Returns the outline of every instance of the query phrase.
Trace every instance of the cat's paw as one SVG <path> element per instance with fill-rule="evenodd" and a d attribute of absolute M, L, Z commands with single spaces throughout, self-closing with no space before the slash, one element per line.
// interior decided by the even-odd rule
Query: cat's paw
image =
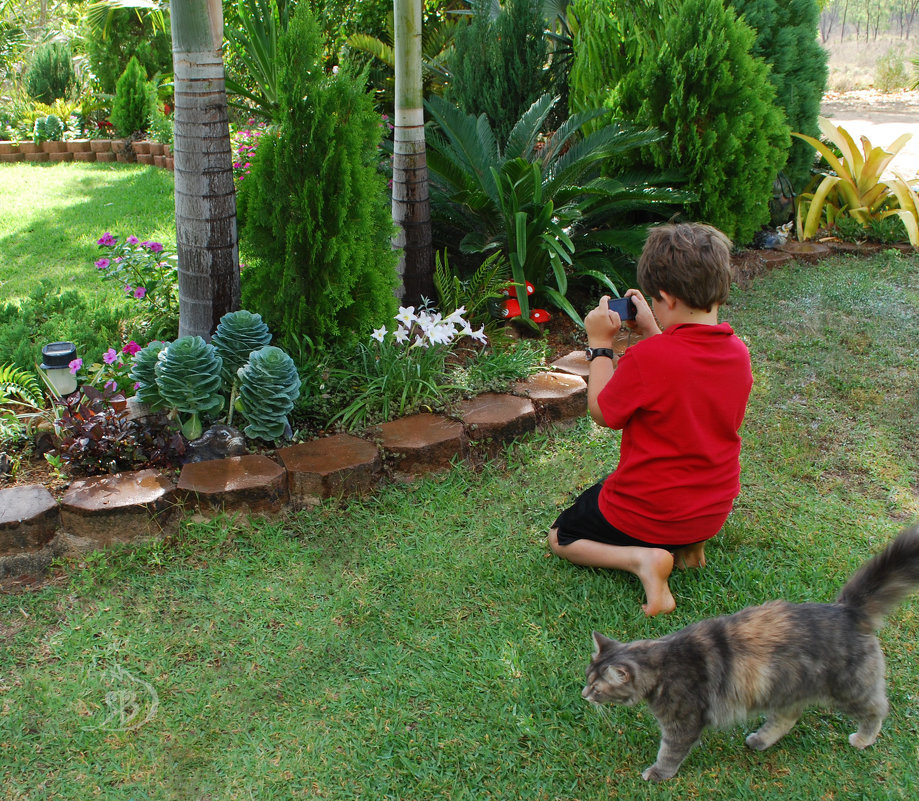
<path fill-rule="evenodd" d="M 647 781 L 652 781 L 656 782 L 668 779 L 675 775 L 676 770 L 668 771 L 661 769 L 656 763 L 642 772 L 642 778 Z"/>
<path fill-rule="evenodd" d="M 758 731 L 752 733 L 746 737 L 745 742 L 747 746 L 753 750 L 762 751 L 770 747 L 771 743 L 765 740 Z"/>
<path fill-rule="evenodd" d="M 860 750 L 864 749 L 872 745 L 876 740 L 876 736 L 868 737 L 863 735 L 858 732 L 851 733 L 848 738 L 849 744 Z"/>

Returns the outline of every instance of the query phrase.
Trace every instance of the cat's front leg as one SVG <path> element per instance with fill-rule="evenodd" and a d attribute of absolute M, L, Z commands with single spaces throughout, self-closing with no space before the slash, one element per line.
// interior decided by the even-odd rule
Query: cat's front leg
<path fill-rule="evenodd" d="M 667 732 L 663 733 L 657 757 L 655 763 L 642 772 L 642 778 L 647 781 L 660 781 L 668 779 L 674 776 L 694 745 L 698 740 L 701 733 L 701 728 L 694 731 Z"/>

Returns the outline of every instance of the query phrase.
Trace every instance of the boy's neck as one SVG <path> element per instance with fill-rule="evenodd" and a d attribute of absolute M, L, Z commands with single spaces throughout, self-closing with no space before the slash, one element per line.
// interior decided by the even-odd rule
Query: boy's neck
<path fill-rule="evenodd" d="M 693 308 L 677 297 L 661 292 L 661 302 L 655 301 L 654 306 L 654 312 L 663 330 L 677 324 L 718 325 L 718 318 L 719 304 L 714 304 L 710 310 Z"/>

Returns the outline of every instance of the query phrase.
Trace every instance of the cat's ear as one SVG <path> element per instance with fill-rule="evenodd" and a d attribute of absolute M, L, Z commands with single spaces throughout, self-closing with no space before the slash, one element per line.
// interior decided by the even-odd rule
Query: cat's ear
<path fill-rule="evenodd" d="M 621 665 L 612 665 L 607 667 L 604 673 L 604 678 L 615 684 L 628 684 L 633 679 L 628 669 Z"/>
<path fill-rule="evenodd" d="M 594 657 L 598 656 L 601 652 L 616 649 L 620 644 L 618 641 L 611 639 L 596 631 L 595 630 L 592 634 L 595 647 Z"/>

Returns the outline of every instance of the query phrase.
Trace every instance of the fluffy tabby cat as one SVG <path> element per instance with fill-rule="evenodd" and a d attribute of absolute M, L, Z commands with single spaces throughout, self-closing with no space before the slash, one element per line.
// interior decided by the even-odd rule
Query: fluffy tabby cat
<path fill-rule="evenodd" d="M 852 746 L 862 749 L 874 743 L 888 710 L 884 678 L 884 659 L 875 633 L 888 613 L 919 584 L 919 525 L 904 531 L 851 577 L 833 604 L 772 602 L 725 616 L 701 621 L 659 639 L 621 643 L 594 632 L 595 652 L 588 668 L 583 697 L 591 702 L 630 705 L 646 700 L 663 733 L 656 761 L 641 774 L 646 781 L 672 778 L 706 726 L 725 727 L 761 711 L 768 715 L 762 726 L 746 738 L 746 745 L 760 751 L 772 746 L 791 729 L 808 703 L 829 703 L 858 721 L 858 729 L 847 738 Z"/>

